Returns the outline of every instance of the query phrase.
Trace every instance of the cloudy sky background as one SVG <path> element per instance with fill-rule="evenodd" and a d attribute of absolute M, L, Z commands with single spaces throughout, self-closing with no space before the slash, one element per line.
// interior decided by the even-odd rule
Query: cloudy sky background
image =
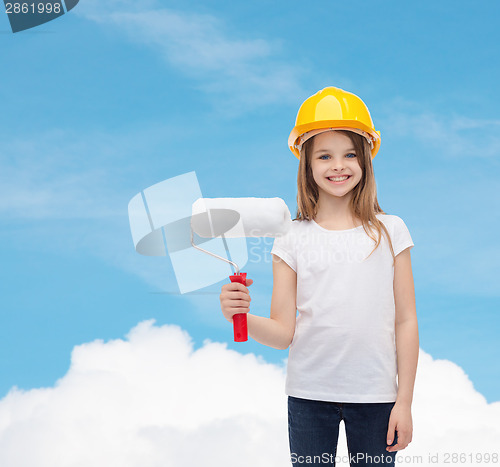
<path fill-rule="evenodd" d="M 163 180 L 195 170 L 204 197 L 281 197 L 295 214 L 297 161 L 285 144 L 302 100 L 330 84 L 358 93 L 369 106 L 376 128 L 381 131 L 382 146 L 374 162 L 380 206 L 405 220 L 416 246 L 412 250 L 421 350 L 413 410 L 414 441 L 400 456 L 456 452 L 500 452 L 500 347 L 497 342 L 500 319 L 498 212 L 500 136 L 498 50 L 498 2 L 378 3 L 315 2 L 296 8 L 288 2 L 185 2 L 84 0 L 67 15 L 33 30 L 11 34 L 6 16 L 0 17 L 2 72 L 0 76 L 0 211 L 1 215 L 0 466 L 143 465 L 146 458 L 149 465 L 232 465 L 228 459 L 243 452 L 246 465 L 287 465 L 286 402 L 283 391 L 286 351 L 271 350 L 253 341 L 241 344 L 232 343 L 231 327 L 221 315 L 218 294 L 223 281 L 194 294 L 179 295 L 170 259 L 139 256 L 133 249 L 126 205 L 136 193 Z M 272 289 L 271 262 L 263 259 L 244 266 L 254 283 L 251 287 L 253 313 L 268 315 Z M 339 454 L 346 451 L 342 431 Z"/>

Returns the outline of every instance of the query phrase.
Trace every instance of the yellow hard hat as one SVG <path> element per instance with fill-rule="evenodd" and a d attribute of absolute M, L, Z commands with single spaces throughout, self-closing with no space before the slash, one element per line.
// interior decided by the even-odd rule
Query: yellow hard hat
<path fill-rule="evenodd" d="M 381 140 L 379 131 L 375 130 L 368 108 L 360 98 L 354 94 L 336 87 L 330 86 L 319 91 L 304 101 L 298 112 L 295 125 L 289 136 L 288 144 L 293 154 L 299 159 L 301 147 L 306 140 L 319 133 L 333 129 L 343 129 L 353 131 L 365 137 L 369 142 L 373 160 L 379 149 Z"/>

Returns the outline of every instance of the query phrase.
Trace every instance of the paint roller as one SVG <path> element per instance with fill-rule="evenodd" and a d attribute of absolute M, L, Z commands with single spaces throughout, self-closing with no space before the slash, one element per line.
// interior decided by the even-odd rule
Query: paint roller
<path fill-rule="evenodd" d="M 242 273 L 236 263 L 228 259 L 201 248 L 194 243 L 194 233 L 203 238 L 213 238 L 220 237 L 223 241 L 228 258 L 230 257 L 225 238 L 248 237 L 276 237 L 284 234 L 289 230 L 292 221 L 288 207 L 281 198 L 199 198 L 192 204 L 191 231 L 191 244 L 194 248 L 227 262 L 235 268 L 235 274 L 229 276 L 230 281 L 246 285 L 246 273 Z M 243 342 L 248 340 L 247 317 L 246 312 L 233 315 L 234 342 Z"/>

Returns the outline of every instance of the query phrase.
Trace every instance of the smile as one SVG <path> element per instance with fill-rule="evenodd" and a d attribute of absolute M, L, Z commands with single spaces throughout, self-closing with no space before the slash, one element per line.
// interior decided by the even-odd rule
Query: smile
<path fill-rule="evenodd" d="M 327 179 L 332 183 L 337 184 L 341 184 L 343 183 L 351 177 L 352 176 L 343 176 L 341 177 L 328 177 Z"/>

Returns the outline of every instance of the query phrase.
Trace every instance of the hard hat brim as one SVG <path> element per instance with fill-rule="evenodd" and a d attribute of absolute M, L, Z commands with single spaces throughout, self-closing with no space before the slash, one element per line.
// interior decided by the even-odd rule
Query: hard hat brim
<path fill-rule="evenodd" d="M 294 127 L 289 136 L 288 141 L 289 148 L 296 157 L 300 160 L 300 153 L 297 145 L 297 141 L 301 136 L 310 131 L 320 129 L 349 128 L 361 130 L 370 135 L 373 146 L 371 150 L 372 160 L 377 153 L 380 146 L 381 139 L 380 138 L 380 132 L 372 129 L 360 121 L 354 120 L 324 120 L 322 121 L 317 121 L 308 123 Z"/>

